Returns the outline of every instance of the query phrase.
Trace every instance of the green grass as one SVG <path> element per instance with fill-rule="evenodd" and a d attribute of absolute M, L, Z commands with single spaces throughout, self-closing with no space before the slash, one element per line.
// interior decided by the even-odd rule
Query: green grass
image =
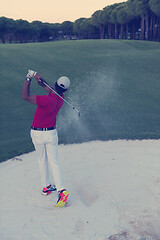
<path fill-rule="evenodd" d="M 81 111 L 81 118 L 78 120 L 76 113 L 65 104 L 58 117 L 58 121 L 59 143 L 68 143 L 86 141 L 97 139 L 105 140 L 122 138 L 129 139 L 160 138 L 160 113 L 159 109 L 160 103 L 160 43 L 137 41 L 103 40 L 85 40 L 81 41 L 61 41 L 45 43 L 0 45 L 0 87 L 1 91 L 0 100 L 1 104 L 0 127 L 0 162 L 20 154 L 34 149 L 30 137 L 29 132 L 35 108 L 35 106 L 26 102 L 21 99 L 21 93 L 24 80 L 28 69 L 32 69 L 37 71 L 51 84 L 61 76 L 66 74 L 71 80 L 71 86 L 70 90 L 66 95 L 66 99 L 78 109 Z M 31 88 L 31 93 L 41 94 L 46 93 L 33 80 Z"/>

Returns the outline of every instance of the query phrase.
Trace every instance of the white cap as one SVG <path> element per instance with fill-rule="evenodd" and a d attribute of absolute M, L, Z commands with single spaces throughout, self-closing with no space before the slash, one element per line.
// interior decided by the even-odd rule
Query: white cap
<path fill-rule="evenodd" d="M 68 89 L 70 85 L 70 81 L 68 77 L 64 76 L 60 77 L 57 81 L 58 86 L 59 86 L 64 89 Z"/>

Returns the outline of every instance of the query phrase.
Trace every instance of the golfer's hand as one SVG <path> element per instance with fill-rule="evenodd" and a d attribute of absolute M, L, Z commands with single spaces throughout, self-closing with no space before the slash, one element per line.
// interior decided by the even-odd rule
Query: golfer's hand
<path fill-rule="evenodd" d="M 28 70 L 28 74 L 26 75 L 26 79 L 27 81 L 31 81 L 33 77 L 38 73 L 32 70 Z"/>
<path fill-rule="evenodd" d="M 40 86 L 44 87 L 46 85 L 43 82 L 45 82 L 39 74 L 37 74 L 34 76 Z M 42 82 L 42 81 L 44 81 Z M 42 79 L 42 80 L 41 80 Z"/>
<path fill-rule="evenodd" d="M 36 82 L 40 81 L 40 75 L 36 73 L 37 74 L 33 77 L 38 81 Z"/>

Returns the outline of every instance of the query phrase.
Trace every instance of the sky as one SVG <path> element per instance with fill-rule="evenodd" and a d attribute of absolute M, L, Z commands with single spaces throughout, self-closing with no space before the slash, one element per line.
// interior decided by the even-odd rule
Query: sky
<path fill-rule="evenodd" d="M 41 0 L 12 0 L 14 1 L 8 0 L 2 0 L 0 6 L 0 17 L 3 16 L 14 19 L 14 20 L 21 19 L 26 20 L 30 22 L 37 20 L 39 21 L 53 23 L 61 23 L 65 21 L 71 21 L 73 22 L 78 19 L 82 17 L 84 17 L 89 18 L 95 11 L 100 10 L 109 5 L 126 1 L 127 0 L 78 0 L 80 1 L 72 0 L 45 0 L 47 1 Z"/>

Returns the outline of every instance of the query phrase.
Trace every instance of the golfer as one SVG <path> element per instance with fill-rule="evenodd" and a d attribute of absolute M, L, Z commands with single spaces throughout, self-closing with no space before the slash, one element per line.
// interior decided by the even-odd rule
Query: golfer
<path fill-rule="evenodd" d="M 29 70 L 24 83 L 22 91 L 22 98 L 29 103 L 37 105 L 32 124 L 31 131 L 31 137 L 39 160 L 39 164 L 42 184 L 42 194 L 47 195 L 56 190 L 58 191 L 58 198 L 56 206 L 61 207 L 65 206 L 69 194 L 66 190 L 63 184 L 63 179 L 60 166 L 58 159 L 58 139 L 56 127 L 56 117 L 64 102 L 65 101 L 49 89 L 42 81 L 40 75 L 33 71 Z M 56 81 L 54 85 L 54 89 L 63 99 L 64 97 L 63 93 L 66 92 L 70 85 L 70 81 L 67 77 L 63 76 Z M 30 95 L 30 87 L 32 78 L 36 79 L 39 85 L 41 85 L 47 91 L 48 95 Z M 49 172 L 53 175 L 54 182 L 55 186 L 51 184 L 50 176 Z M 49 166 L 52 169 L 49 171 Z"/>

